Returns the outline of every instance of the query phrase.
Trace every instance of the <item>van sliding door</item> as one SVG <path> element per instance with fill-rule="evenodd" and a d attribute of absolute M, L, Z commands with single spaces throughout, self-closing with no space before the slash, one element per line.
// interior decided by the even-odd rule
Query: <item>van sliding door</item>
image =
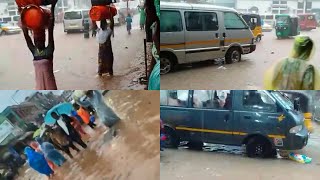
<path fill-rule="evenodd" d="M 193 11 L 185 11 L 184 15 L 185 21 L 186 30 L 185 34 L 186 48 L 186 58 L 189 63 L 198 61 L 209 60 L 216 58 L 220 58 L 222 53 L 221 54 L 220 41 L 220 29 L 218 16 L 217 12 Z"/>

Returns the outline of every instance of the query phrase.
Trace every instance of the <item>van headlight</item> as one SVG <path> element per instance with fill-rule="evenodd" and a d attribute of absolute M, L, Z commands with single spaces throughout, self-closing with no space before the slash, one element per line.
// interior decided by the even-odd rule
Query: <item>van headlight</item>
<path fill-rule="evenodd" d="M 255 40 L 256 39 L 252 38 L 252 44 L 255 44 Z"/>
<path fill-rule="evenodd" d="M 289 132 L 292 134 L 293 134 L 297 133 L 301 131 L 303 127 L 302 125 L 297 125 L 299 126 L 296 126 L 292 128 L 291 128 Z"/>

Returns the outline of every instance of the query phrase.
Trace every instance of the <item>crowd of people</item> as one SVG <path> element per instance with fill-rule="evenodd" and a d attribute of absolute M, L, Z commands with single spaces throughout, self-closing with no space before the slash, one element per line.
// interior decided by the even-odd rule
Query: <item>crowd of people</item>
<path fill-rule="evenodd" d="M 75 158 L 70 149 L 78 152 L 82 151 L 75 145 L 77 144 L 84 149 L 88 148 L 88 146 L 84 140 L 85 137 L 89 139 L 90 135 L 84 130 L 83 125 L 87 125 L 94 130 L 97 126 L 95 122 L 96 118 L 94 117 L 98 117 L 102 124 L 108 127 L 113 136 L 115 136 L 117 131 L 115 125 L 120 119 L 111 107 L 104 102 L 103 94 L 99 91 L 92 90 L 90 91 L 75 91 L 73 95 L 73 110 L 68 114 L 61 113 L 61 114 L 54 111 L 50 112 L 50 116 L 56 121 L 52 124 L 45 121 L 45 126 L 44 131 L 27 144 L 29 145 L 24 148 L 24 152 L 27 162 L 30 167 L 39 173 L 51 178 L 57 168 L 63 166 L 64 163 L 68 161 L 66 157 L 67 155 L 70 159 Z M 88 108 L 89 104 L 92 109 Z"/>

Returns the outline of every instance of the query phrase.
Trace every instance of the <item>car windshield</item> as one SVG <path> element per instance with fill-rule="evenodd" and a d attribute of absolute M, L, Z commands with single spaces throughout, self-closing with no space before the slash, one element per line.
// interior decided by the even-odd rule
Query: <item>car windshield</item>
<path fill-rule="evenodd" d="M 292 110 L 294 109 L 294 105 L 293 104 L 288 97 L 287 97 L 283 94 L 282 94 L 278 91 L 271 91 L 271 94 L 287 109 Z"/>
<path fill-rule="evenodd" d="M 82 19 L 82 15 L 81 11 L 74 11 L 72 12 L 65 12 L 65 14 L 64 19 L 68 20 L 77 19 Z"/>
<path fill-rule="evenodd" d="M 288 17 L 286 16 L 279 16 L 278 18 L 277 16 L 277 20 L 276 18 L 277 22 L 288 24 L 289 22 L 288 21 Z"/>

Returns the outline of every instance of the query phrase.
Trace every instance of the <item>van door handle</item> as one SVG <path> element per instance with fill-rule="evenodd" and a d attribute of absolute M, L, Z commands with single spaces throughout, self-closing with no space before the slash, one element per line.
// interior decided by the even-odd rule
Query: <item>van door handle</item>
<path fill-rule="evenodd" d="M 219 38 L 219 33 L 216 33 L 215 36 L 217 38 Z"/>
<path fill-rule="evenodd" d="M 244 116 L 245 119 L 251 119 L 253 117 L 249 116 Z"/>
<path fill-rule="evenodd" d="M 226 37 L 226 33 L 223 33 L 223 37 L 225 38 Z"/>

